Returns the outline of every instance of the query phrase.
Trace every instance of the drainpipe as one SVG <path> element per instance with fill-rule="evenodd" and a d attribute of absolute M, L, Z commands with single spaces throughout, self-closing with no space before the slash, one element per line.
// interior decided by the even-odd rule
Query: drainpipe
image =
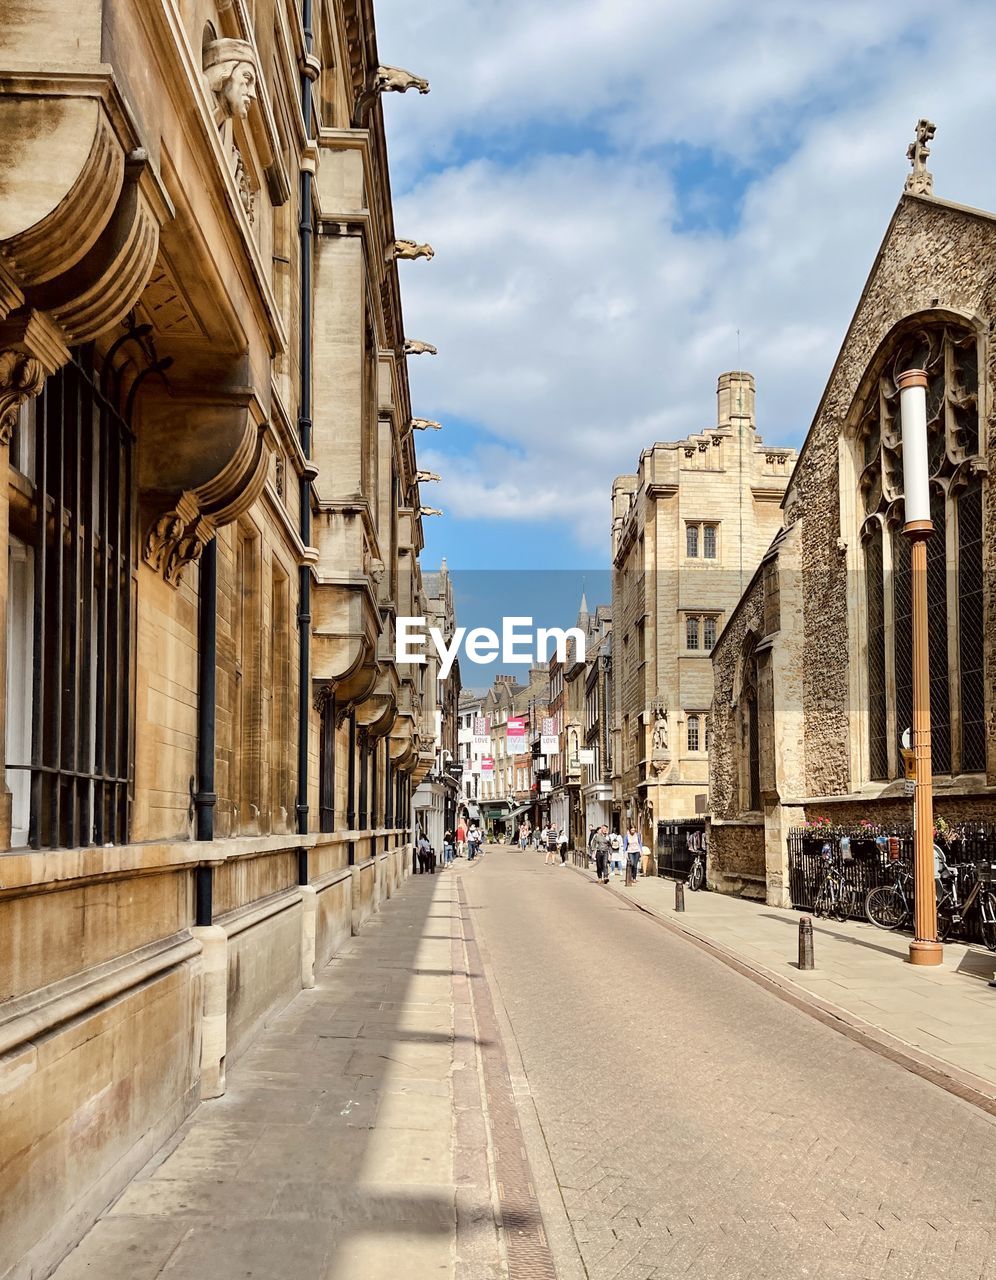
<path fill-rule="evenodd" d="M 300 382 L 298 428 L 300 443 L 306 462 L 310 462 L 312 445 L 312 287 L 313 283 L 312 170 L 305 165 L 300 174 L 299 234 L 301 271 L 300 290 Z M 309 765 L 310 683 L 311 568 L 307 563 L 299 568 L 298 626 L 299 630 L 299 711 L 297 829 L 300 834 L 308 833 L 309 819 L 308 771 Z M 300 532 L 303 545 L 311 546 L 311 491 L 314 469 L 307 466 L 300 480 Z M 306 138 L 309 144 L 312 139 L 312 82 L 317 69 L 307 60 L 301 72 L 301 105 Z M 313 0 L 302 0 L 302 20 L 306 58 L 310 60 L 313 48 Z"/>
<path fill-rule="evenodd" d="M 217 797 L 215 791 L 217 618 L 217 537 L 207 542 L 201 555 L 199 569 L 198 704 L 197 713 L 197 768 L 198 788 L 194 798 L 196 818 L 196 840 L 211 841 L 214 834 L 214 813 Z"/>
<path fill-rule="evenodd" d="M 357 739 L 355 710 L 349 715 L 348 738 L 347 779 L 347 830 L 354 830 L 356 825 L 356 761 Z"/>

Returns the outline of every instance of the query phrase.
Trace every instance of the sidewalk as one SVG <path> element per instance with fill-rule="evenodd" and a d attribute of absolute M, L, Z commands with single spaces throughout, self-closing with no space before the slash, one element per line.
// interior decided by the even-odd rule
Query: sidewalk
<path fill-rule="evenodd" d="M 996 955 L 979 946 L 946 943 L 943 965 L 933 969 L 907 964 L 909 936 L 880 930 L 866 922 L 813 920 L 816 969 L 800 972 L 797 963 L 800 913 L 711 892 L 684 892 L 685 913 L 674 912 L 675 881 L 653 877 L 640 879 L 627 890 L 621 880 L 610 880 L 610 888 L 750 977 L 877 1048 L 923 1074 L 955 1092 L 974 1094 L 972 1100 L 996 1112 L 996 989 L 987 987 L 996 970 Z"/>
<path fill-rule="evenodd" d="M 102 1280 L 115 1275 L 132 1280 L 246 1280 L 291 1276 L 299 1280 L 495 1280 L 505 1273 L 482 1095 L 481 1043 L 468 978 L 458 875 L 448 872 L 412 878 L 324 970 L 314 990 L 300 993 L 229 1070 L 226 1096 L 203 1104 L 167 1150 L 160 1152 L 54 1273 L 58 1280 Z"/>

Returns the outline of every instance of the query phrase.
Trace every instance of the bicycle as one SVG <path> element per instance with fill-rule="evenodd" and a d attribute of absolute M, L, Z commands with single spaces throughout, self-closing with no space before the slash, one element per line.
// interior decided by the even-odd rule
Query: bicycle
<path fill-rule="evenodd" d="M 705 854 L 701 851 L 697 851 L 687 877 L 686 882 L 688 888 L 693 891 L 697 891 L 701 889 L 705 880 Z"/>
<path fill-rule="evenodd" d="M 813 902 L 813 914 L 818 917 L 830 918 L 835 916 L 842 921 L 847 920 L 852 913 L 854 890 L 844 882 L 842 867 L 834 864 L 832 851 L 829 844 L 825 844 L 820 854 L 823 864 L 823 872 Z"/>
<path fill-rule="evenodd" d="M 886 930 L 898 930 L 909 923 L 913 916 L 913 873 L 906 864 L 896 862 L 894 883 L 872 887 L 865 897 L 865 913 L 869 921 L 877 927 Z"/>
<path fill-rule="evenodd" d="M 980 930 L 985 946 L 991 951 L 996 952 L 996 896 L 985 876 L 992 873 L 992 864 L 978 863 L 972 865 L 975 880 L 964 901 L 959 901 L 960 874 L 965 868 L 952 868 L 949 875 L 943 878 L 944 889 L 937 899 L 937 939 L 943 942 L 955 928 L 963 925 L 974 908 L 980 918 Z"/>

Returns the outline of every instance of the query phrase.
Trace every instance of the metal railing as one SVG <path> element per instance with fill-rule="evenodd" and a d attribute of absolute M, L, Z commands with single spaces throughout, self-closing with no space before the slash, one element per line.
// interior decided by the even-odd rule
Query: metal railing
<path fill-rule="evenodd" d="M 815 826 L 790 828 L 788 835 L 790 901 L 797 910 L 812 910 L 822 880 L 825 851 L 829 852 L 841 876 L 850 918 L 865 919 L 864 905 L 868 890 L 879 885 L 892 883 L 896 864 L 913 865 L 914 845 L 912 827 L 906 826 L 891 829 Z M 996 824 L 970 823 L 947 831 L 934 839 L 950 866 L 959 867 L 996 863 Z M 967 935 L 970 940 L 977 940 L 971 926 Z"/>
<path fill-rule="evenodd" d="M 686 880 L 697 853 L 706 853 L 705 823 L 701 821 L 686 821 L 670 822 L 661 819 L 657 824 L 656 849 L 657 876 Z"/>

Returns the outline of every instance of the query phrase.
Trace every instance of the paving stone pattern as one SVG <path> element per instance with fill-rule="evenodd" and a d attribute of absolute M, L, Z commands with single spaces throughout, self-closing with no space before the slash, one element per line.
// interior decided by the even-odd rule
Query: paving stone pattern
<path fill-rule="evenodd" d="M 415 877 L 321 974 L 316 990 L 299 994 L 230 1071 L 226 1097 L 202 1105 L 175 1145 L 140 1175 L 56 1271 L 59 1280 L 376 1280 L 497 1280 L 502 1270 L 478 1080 L 477 1039 L 471 1008 L 454 1008 L 454 970 L 466 974 L 455 876 Z"/>
<path fill-rule="evenodd" d="M 996 1121 L 799 1012 L 621 903 L 599 885 L 526 852 L 497 850 L 465 885 L 479 940 L 505 1002 L 566 1208 L 591 1280 L 715 1280 L 797 1280 L 996 1280 Z"/>

